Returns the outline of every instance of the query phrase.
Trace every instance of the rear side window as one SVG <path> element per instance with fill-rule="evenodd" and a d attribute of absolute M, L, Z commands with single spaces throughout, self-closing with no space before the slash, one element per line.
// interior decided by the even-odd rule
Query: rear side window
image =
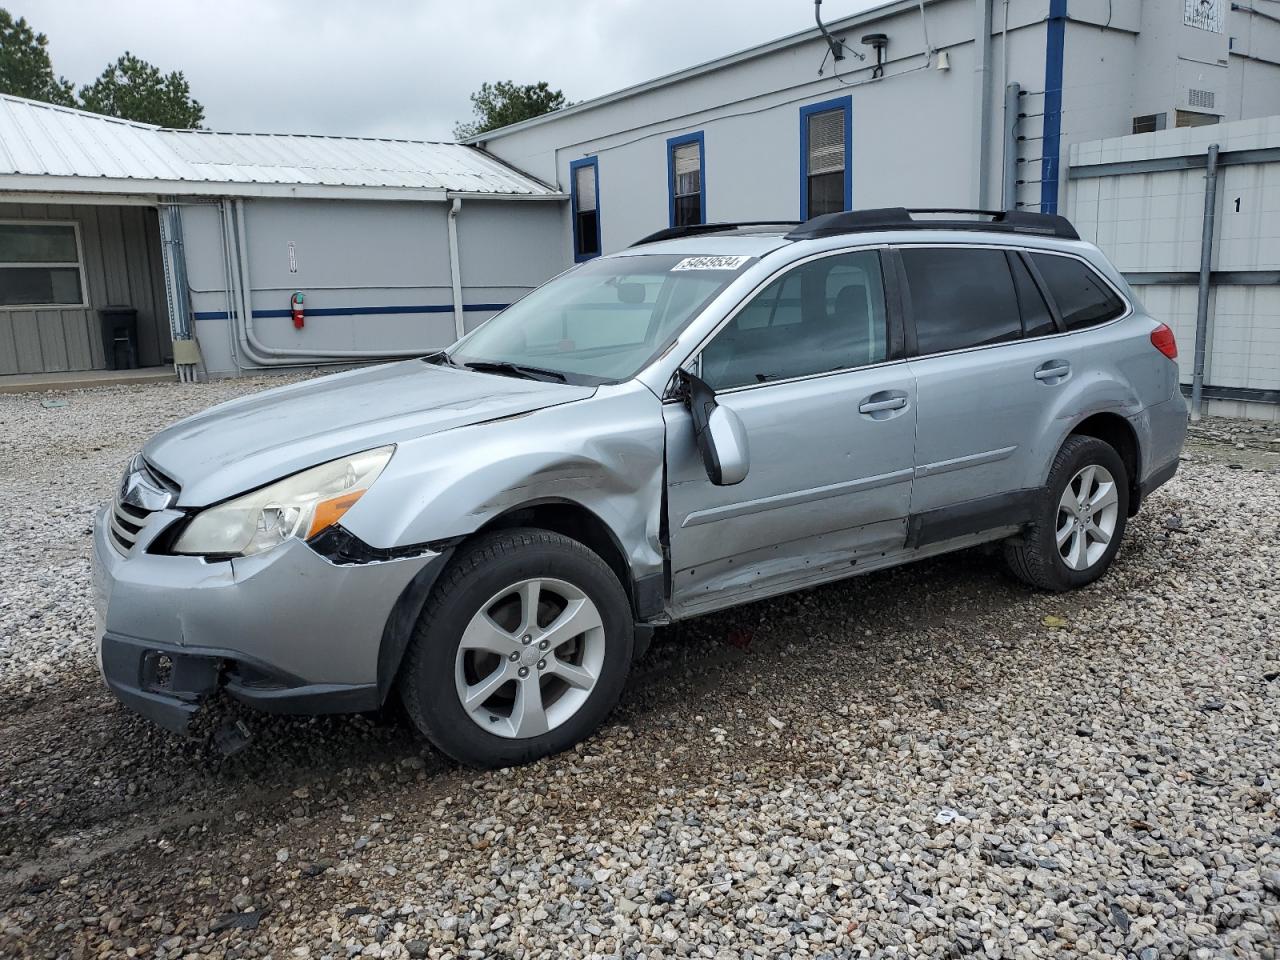
<path fill-rule="evenodd" d="M 1010 264 L 1013 274 L 1022 319 L 1023 333 L 1024 337 L 1039 337 L 1055 332 L 1056 328 L 1049 309 L 1029 271 L 1017 253 L 1010 253 Z"/>
<path fill-rule="evenodd" d="M 1083 262 L 1072 257 L 1033 253 L 1031 257 L 1044 280 L 1050 295 L 1056 303 L 1065 327 L 1070 330 L 1097 325 L 1119 317 L 1125 310 L 1123 302 L 1099 276 Z"/>
<path fill-rule="evenodd" d="M 900 251 L 909 287 L 918 354 L 925 355 L 1019 339 L 1023 333 L 1012 276 L 1003 250 L 976 248 L 904 248 Z"/>

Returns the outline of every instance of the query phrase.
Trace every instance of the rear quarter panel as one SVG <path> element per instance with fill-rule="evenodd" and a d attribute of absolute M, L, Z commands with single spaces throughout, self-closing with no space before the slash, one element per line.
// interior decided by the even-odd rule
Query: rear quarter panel
<path fill-rule="evenodd" d="M 1073 376 L 1053 390 L 1047 403 L 1038 412 L 1039 421 L 1032 435 L 1032 452 L 1023 482 L 1028 488 L 1044 484 L 1052 461 L 1067 436 L 1087 418 L 1099 413 L 1115 413 L 1125 417 L 1134 428 L 1139 440 L 1139 475 L 1145 476 L 1161 449 L 1175 445 L 1180 449 L 1182 436 L 1165 438 L 1154 435 L 1149 411 L 1178 395 L 1177 367 L 1152 346 L 1149 335 L 1159 322 L 1137 310 L 1122 319 L 1090 329 L 1059 335 L 1063 342 L 1057 351 L 1071 361 Z"/>

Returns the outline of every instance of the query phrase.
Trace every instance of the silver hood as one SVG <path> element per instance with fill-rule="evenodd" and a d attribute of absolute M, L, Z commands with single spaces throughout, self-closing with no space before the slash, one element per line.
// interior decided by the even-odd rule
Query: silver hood
<path fill-rule="evenodd" d="M 329 460 L 381 445 L 520 414 L 589 397 L 595 388 L 537 381 L 437 366 L 416 359 L 403 362 L 359 369 L 270 390 L 218 405 L 166 428 L 144 445 L 145 459 L 181 486 L 178 506 L 205 506 Z"/>

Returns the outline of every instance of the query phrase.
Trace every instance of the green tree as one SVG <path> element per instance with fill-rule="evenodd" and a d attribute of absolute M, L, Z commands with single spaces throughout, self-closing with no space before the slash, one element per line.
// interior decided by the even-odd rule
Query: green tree
<path fill-rule="evenodd" d="M 476 120 L 458 124 L 454 128 L 455 137 L 463 139 L 527 119 L 545 114 L 571 105 L 560 90 L 552 90 L 545 81 L 532 84 L 518 85 L 511 81 L 500 81 L 493 84 L 484 82 L 478 91 L 470 95 Z"/>
<path fill-rule="evenodd" d="M 174 128 L 198 128 L 204 116 L 203 107 L 190 96 L 189 84 L 180 70 L 164 74 L 155 66 L 127 52 L 108 67 L 96 81 L 81 88 L 80 95 L 83 109 L 111 116 Z"/>
<path fill-rule="evenodd" d="M 76 102 L 73 85 L 65 79 L 55 76 L 47 49 L 48 41 L 46 36 L 35 32 L 24 18 L 14 19 L 7 10 L 0 9 L 0 92 L 66 106 L 74 106 Z"/>

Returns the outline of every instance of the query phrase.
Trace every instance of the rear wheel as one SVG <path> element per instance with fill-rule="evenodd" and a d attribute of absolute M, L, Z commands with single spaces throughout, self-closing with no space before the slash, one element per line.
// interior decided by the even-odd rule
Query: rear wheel
<path fill-rule="evenodd" d="M 400 677 L 401 696 L 414 723 L 440 750 L 461 762 L 478 767 L 499 767 L 529 762 L 570 747 L 594 731 L 618 701 L 631 661 L 634 628 L 626 595 L 609 566 L 583 544 L 539 529 L 495 532 L 464 549 L 439 581 L 418 623 Z"/>
<path fill-rule="evenodd" d="M 1093 437 L 1072 436 L 1064 443 L 1054 461 L 1046 487 L 1047 494 L 1035 520 L 1021 536 L 1006 542 L 1006 561 L 1014 574 L 1029 584 L 1046 590 L 1061 591 L 1086 585 L 1102 576 L 1111 564 L 1124 533 L 1128 511 L 1129 479 L 1122 459 L 1110 445 Z"/>

